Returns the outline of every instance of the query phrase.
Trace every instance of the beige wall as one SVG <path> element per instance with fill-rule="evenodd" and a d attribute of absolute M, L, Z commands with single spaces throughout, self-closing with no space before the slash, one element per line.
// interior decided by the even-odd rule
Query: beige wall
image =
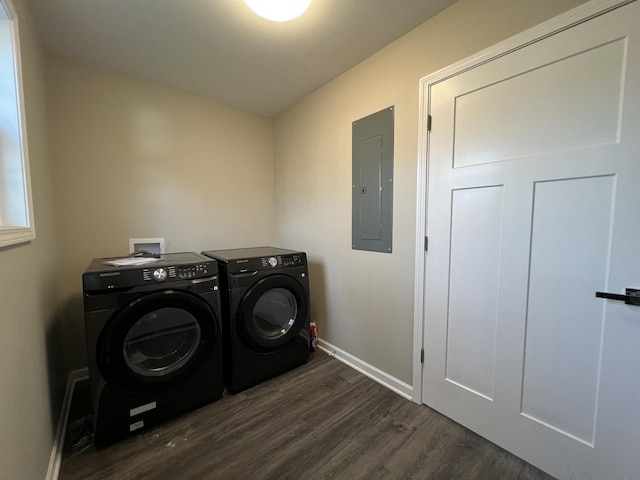
<path fill-rule="evenodd" d="M 59 255 L 64 261 L 60 268 L 62 296 L 66 304 L 64 318 L 68 352 L 67 367 L 71 369 L 86 366 L 81 293 L 81 274 L 93 257 L 128 255 L 129 238 L 165 237 L 167 252 L 175 252 L 271 244 L 275 239 L 273 177 L 273 120 L 164 87 L 112 74 L 57 57 L 50 57 L 48 63 L 49 118 L 60 234 Z"/>
<path fill-rule="evenodd" d="M 0 408 L 0 479 L 45 479 L 66 378 L 60 359 L 61 345 L 56 321 L 57 299 L 55 294 L 57 278 L 57 257 L 55 233 L 55 217 L 51 178 L 51 166 L 47 151 L 47 132 L 45 102 L 44 56 L 36 36 L 31 14 L 24 0 L 11 0 L 18 12 L 25 102 L 25 111 L 36 230 L 37 237 L 32 242 L 0 249 Z"/>
<path fill-rule="evenodd" d="M 92 257 L 127 254 L 129 237 L 165 236 L 169 251 L 194 250 L 268 244 L 307 250 L 311 263 L 313 317 L 318 323 L 321 337 L 404 382 L 411 383 L 418 93 L 418 79 L 583 2 L 579 0 L 462 0 L 317 92 L 304 99 L 274 120 L 268 119 L 166 88 L 117 76 L 58 58 L 44 59 L 25 0 L 13 0 L 21 20 L 21 41 L 29 147 L 37 237 L 32 243 L 0 249 L 0 264 L 5 275 L 0 276 L 0 461 L 2 478 L 44 478 L 68 370 L 85 366 L 80 275 Z M 351 121 L 395 104 L 395 174 L 393 255 L 350 250 L 351 174 Z"/>
<path fill-rule="evenodd" d="M 277 239 L 279 244 L 308 251 L 311 263 L 312 317 L 318 323 L 319 337 L 408 384 L 412 384 L 413 321 L 417 167 L 419 79 L 580 4 L 583 0 L 462 0 L 455 4 L 278 116 L 275 123 L 275 186 L 278 221 Z M 395 104 L 394 203 L 393 254 L 355 251 L 351 249 L 351 122 Z"/>

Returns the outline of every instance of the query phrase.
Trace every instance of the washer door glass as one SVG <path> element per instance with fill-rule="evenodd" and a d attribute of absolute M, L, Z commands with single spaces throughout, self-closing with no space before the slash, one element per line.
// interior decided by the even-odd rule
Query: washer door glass
<path fill-rule="evenodd" d="M 252 325 L 257 335 L 268 340 L 272 340 L 286 335 L 295 323 L 298 310 L 298 305 L 295 295 L 290 291 L 284 288 L 274 288 L 262 294 L 256 302 L 252 314 Z"/>
<path fill-rule="evenodd" d="M 123 354 L 127 366 L 138 375 L 155 377 L 169 374 L 183 367 L 197 352 L 201 337 L 201 330 L 197 320 L 189 311 L 170 307 L 152 311 L 142 316 L 132 327 L 126 335 L 123 346 Z"/>
<path fill-rule="evenodd" d="M 221 335 L 220 322 L 210 305 L 198 295 L 184 290 L 159 290 L 134 298 L 111 317 L 100 336 L 96 353 L 96 363 L 104 378 L 110 383 L 124 390 L 132 392 L 147 392 L 164 389 L 171 384 L 177 384 L 194 372 L 211 353 Z"/>

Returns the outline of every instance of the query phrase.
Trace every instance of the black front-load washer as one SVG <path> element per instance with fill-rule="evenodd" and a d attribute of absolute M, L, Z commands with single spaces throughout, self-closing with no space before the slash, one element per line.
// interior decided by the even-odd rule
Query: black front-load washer
<path fill-rule="evenodd" d="M 83 275 L 83 287 L 88 366 L 94 425 L 94 439 L 97 445 L 111 443 L 143 428 L 220 398 L 223 392 L 222 343 L 219 279 L 216 262 L 194 252 L 161 255 L 157 258 L 143 259 L 152 262 L 142 265 L 120 265 L 122 259 L 94 259 Z"/>
<path fill-rule="evenodd" d="M 306 253 L 269 247 L 203 251 L 202 254 L 217 260 L 221 279 L 224 345 L 224 372 L 225 386 L 230 393 L 236 393 L 306 362 L 309 356 L 310 325 L 309 284 Z"/>

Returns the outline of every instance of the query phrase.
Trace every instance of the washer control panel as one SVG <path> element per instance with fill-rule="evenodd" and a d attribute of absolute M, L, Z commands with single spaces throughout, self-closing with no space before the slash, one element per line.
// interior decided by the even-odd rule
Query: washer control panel
<path fill-rule="evenodd" d="M 179 265 L 166 266 L 153 268 L 153 267 L 142 269 L 142 277 L 145 282 L 152 281 L 161 282 L 170 279 L 190 279 L 203 277 L 210 274 L 210 264 L 206 263 L 201 264 Z"/>
<path fill-rule="evenodd" d="M 152 261 L 141 265 L 135 264 L 127 264 L 115 265 L 115 261 L 123 261 L 122 257 L 106 258 L 97 258 L 92 261 L 87 269 L 82 275 L 83 287 L 84 292 L 100 292 L 123 288 L 129 288 L 137 286 L 204 279 L 218 275 L 218 267 L 216 261 L 193 252 L 180 252 L 176 253 L 163 254 Z"/>
<path fill-rule="evenodd" d="M 185 279 L 197 278 L 209 275 L 211 274 L 210 264 L 205 263 L 203 264 L 190 265 L 180 266 L 176 267 L 176 274 L 178 278 Z"/>

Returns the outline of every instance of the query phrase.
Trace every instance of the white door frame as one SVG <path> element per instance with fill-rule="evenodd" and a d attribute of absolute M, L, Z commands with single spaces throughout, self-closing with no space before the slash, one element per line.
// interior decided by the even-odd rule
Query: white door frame
<path fill-rule="evenodd" d="M 631 3 L 636 0 L 593 0 L 569 11 L 467 58 L 425 77 L 420 80 L 419 101 L 419 134 L 417 168 L 417 186 L 415 274 L 414 305 L 414 330 L 412 400 L 421 405 L 423 392 L 421 352 L 424 347 L 423 341 L 424 327 L 424 293 L 426 262 L 425 246 L 427 207 L 427 180 L 429 168 L 429 137 L 427 129 L 427 118 L 430 112 L 430 90 L 432 85 L 522 48 L 551 35 L 564 30 L 626 4 Z"/>

